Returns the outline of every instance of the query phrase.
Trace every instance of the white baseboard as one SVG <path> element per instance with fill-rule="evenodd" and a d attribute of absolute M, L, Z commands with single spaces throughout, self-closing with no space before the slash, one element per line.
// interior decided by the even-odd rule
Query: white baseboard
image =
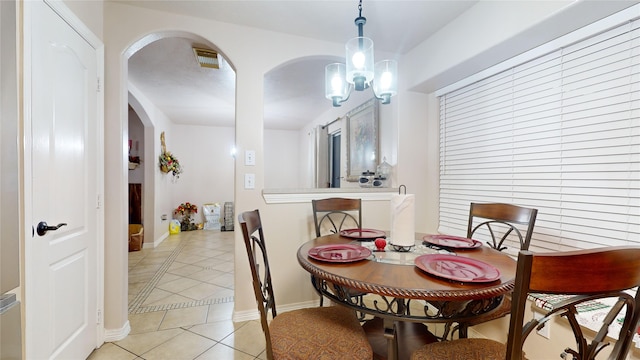
<path fill-rule="evenodd" d="M 169 232 L 165 232 L 164 234 L 157 239 L 152 243 L 147 242 L 143 243 L 143 248 L 155 248 L 159 245 L 169 236 Z"/>
<path fill-rule="evenodd" d="M 253 310 L 238 311 L 234 311 L 232 318 L 232 322 L 239 322 L 255 320 L 259 320 L 260 316 L 257 309 L 251 309 Z M 299 303 L 290 304 L 284 305 L 278 305 L 277 308 L 278 313 L 281 313 L 301 309 L 306 308 L 315 307 L 319 306 L 319 301 L 310 301 Z"/>
<path fill-rule="evenodd" d="M 119 329 L 105 329 L 104 335 L 104 341 L 107 342 L 112 342 L 121 340 L 128 336 L 131 330 L 130 324 L 131 323 L 127 320 L 123 327 Z"/>

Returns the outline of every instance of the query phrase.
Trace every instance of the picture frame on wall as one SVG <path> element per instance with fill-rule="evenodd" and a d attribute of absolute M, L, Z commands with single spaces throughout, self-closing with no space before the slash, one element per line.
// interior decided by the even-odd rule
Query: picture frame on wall
<path fill-rule="evenodd" d="M 379 143 L 378 102 L 373 98 L 352 110 L 346 115 L 348 135 L 346 144 L 347 148 L 346 157 L 347 175 L 346 180 L 350 182 L 357 182 L 364 171 L 375 172 L 378 163 Z"/>

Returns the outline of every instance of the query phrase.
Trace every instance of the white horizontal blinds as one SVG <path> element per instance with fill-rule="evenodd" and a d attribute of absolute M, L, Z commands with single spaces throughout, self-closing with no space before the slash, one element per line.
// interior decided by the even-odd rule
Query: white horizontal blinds
<path fill-rule="evenodd" d="M 635 21 L 566 48 L 563 57 L 563 66 L 562 167 L 561 235 L 564 246 L 571 248 L 587 248 L 603 245 L 623 245 L 633 241 L 640 246 L 640 232 L 631 230 L 630 225 L 640 223 L 639 209 L 640 173 L 638 168 L 640 149 L 638 91 L 640 64 L 639 44 L 640 32 L 640 21 Z"/>
<path fill-rule="evenodd" d="M 602 245 L 640 244 L 640 80 L 640 21 L 635 20 L 485 79 L 441 96 L 440 232 L 460 235 L 465 235 L 470 202 L 502 202 L 537 208 L 539 212 L 530 249 L 536 251 L 595 247 Z M 506 244 L 516 252 L 518 243 L 515 239 Z"/>

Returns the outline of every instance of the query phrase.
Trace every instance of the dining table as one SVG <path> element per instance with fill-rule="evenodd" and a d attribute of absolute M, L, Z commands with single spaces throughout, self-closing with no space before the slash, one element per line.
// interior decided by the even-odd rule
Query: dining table
<path fill-rule="evenodd" d="M 318 292 L 336 304 L 346 306 L 369 316 L 370 320 L 363 325 L 373 347 L 375 358 L 392 360 L 408 359 L 412 351 L 423 344 L 444 339 L 428 332 L 428 325 L 437 323 L 446 324 L 447 333 L 451 324 L 463 322 L 496 309 L 501 303 L 506 295 L 513 291 L 516 271 L 516 260 L 509 255 L 473 240 L 450 236 L 454 240 L 459 239 L 458 243 L 438 240 L 438 235 L 416 233 L 414 245 L 396 247 L 389 242 L 387 231 L 383 237 L 374 229 L 368 229 L 368 237 L 360 237 L 350 232 L 344 232 L 317 237 L 302 244 L 297 251 L 298 262 L 311 276 L 311 283 Z M 358 301 L 353 293 L 366 293 L 366 301 Z M 387 237 L 385 243 L 375 241 Z"/>

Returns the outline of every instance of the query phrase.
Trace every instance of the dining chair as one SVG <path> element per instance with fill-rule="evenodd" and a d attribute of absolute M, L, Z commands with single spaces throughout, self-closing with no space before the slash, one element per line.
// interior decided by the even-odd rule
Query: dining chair
<path fill-rule="evenodd" d="M 497 250 L 501 251 L 507 248 L 504 244 L 512 233 L 519 241 L 519 250 L 528 250 L 533 232 L 538 210 L 533 208 L 523 207 L 511 204 L 499 203 L 475 203 L 471 202 L 470 206 L 467 231 L 467 238 L 471 238 L 475 235 L 482 233 L 487 235 L 490 239 L 487 244 Z M 518 228 L 518 225 L 526 229 L 524 233 Z"/>
<path fill-rule="evenodd" d="M 356 228 L 361 230 L 362 220 L 362 210 L 361 199 L 343 198 L 335 198 L 329 198 L 316 200 L 312 200 L 312 206 L 316 236 L 319 237 L 324 235 L 338 233 L 343 230 Z M 352 297 L 357 298 L 357 303 L 362 304 L 364 293 L 354 290 L 347 290 Z M 364 314 L 360 313 L 359 318 L 360 320 L 364 319 Z M 321 294 L 320 303 L 321 307 L 323 304 L 323 298 Z"/>
<path fill-rule="evenodd" d="M 423 346 L 412 354 L 411 359 L 416 360 L 496 359 L 519 360 L 524 358 L 522 347 L 528 335 L 554 317 L 560 316 L 567 319 L 576 340 L 576 349 L 566 348 L 561 356 L 566 359 L 592 359 L 604 347 L 610 324 L 624 315 L 624 319 L 617 340 L 608 359 L 625 359 L 637 327 L 640 314 L 640 292 L 636 292 L 635 297 L 624 291 L 640 285 L 640 247 L 610 247 L 596 249 L 548 253 L 535 253 L 528 251 L 519 251 L 507 344 L 488 339 L 461 339 L 439 342 Z M 606 298 L 618 298 L 602 322 L 602 326 L 590 343 L 586 338 L 576 318 L 577 306 L 586 302 Z M 528 307 L 527 298 L 529 293 L 571 295 L 568 299 L 558 304 L 540 319 L 532 319 L 524 325 L 525 311 Z"/>
<path fill-rule="evenodd" d="M 266 340 L 266 354 L 268 360 L 319 359 L 372 359 L 373 355 L 371 347 L 354 311 L 342 306 L 335 306 L 299 309 L 278 314 L 274 294 L 263 229 L 258 209 L 241 213 L 238 218 L 242 231 L 252 275 L 254 291 L 260 315 L 261 323 Z M 269 311 L 272 319 L 269 323 Z"/>
<path fill-rule="evenodd" d="M 331 233 L 338 233 L 345 229 L 361 228 L 362 224 L 362 212 L 361 199 L 341 198 L 328 198 L 326 199 L 312 200 L 312 205 L 316 235 L 318 237 Z"/>
<path fill-rule="evenodd" d="M 511 236 L 519 241 L 520 250 L 528 250 L 533 232 L 538 210 L 534 208 L 529 208 L 511 204 L 501 203 L 472 203 L 470 205 L 467 232 L 467 238 L 483 236 L 489 239 L 486 244 L 499 251 L 507 249 L 504 243 Z M 468 327 L 506 316 L 510 312 L 511 306 L 510 297 L 506 295 L 499 307 L 488 313 L 458 324 L 453 328 L 452 335 L 457 331 L 459 337 L 465 338 L 468 334 Z M 451 324 L 447 324 L 445 328 L 445 338 L 448 334 L 448 330 Z"/>

